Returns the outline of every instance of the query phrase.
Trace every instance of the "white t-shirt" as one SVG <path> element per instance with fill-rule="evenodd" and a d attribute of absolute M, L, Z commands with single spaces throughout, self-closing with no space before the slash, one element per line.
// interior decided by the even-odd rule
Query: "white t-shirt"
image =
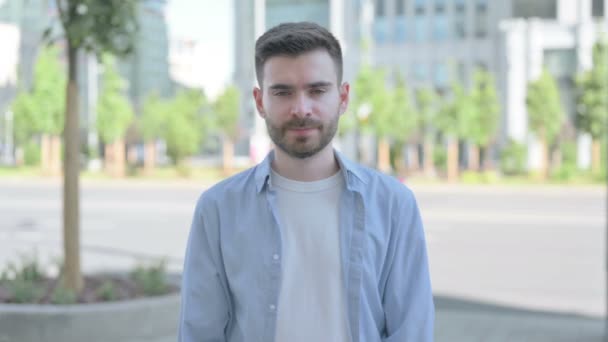
<path fill-rule="evenodd" d="M 277 313 L 276 342 L 300 342 L 323 341 L 341 342 L 350 340 L 347 322 L 345 292 L 343 283 L 340 253 L 339 228 L 339 207 L 340 197 L 345 187 L 345 183 L 341 172 L 323 180 L 311 182 L 299 182 L 282 177 L 273 171 L 271 177 L 272 184 L 276 186 L 282 242 L 282 276 Z"/>

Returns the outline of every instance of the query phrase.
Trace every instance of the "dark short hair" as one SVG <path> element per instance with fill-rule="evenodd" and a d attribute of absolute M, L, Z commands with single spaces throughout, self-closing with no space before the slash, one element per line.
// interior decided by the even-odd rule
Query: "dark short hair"
<path fill-rule="evenodd" d="M 341 83 L 342 77 L 343 61 L 341 48 L 339 42 L 328 30 L 317 24 L 309 22 L 296 22 L 294 23 L 282 23 L 270 29 L 257 39 L 255 46 L 255 60 L 256 76 L 259 84 L 262 85 L 264 63 L 270 58 L 277 56 L 290 56 L 295 57 L 308 52 L 319 49 L 323 49 L 327 51 L 334 62 L 336 70 L 338 82 Z"/>

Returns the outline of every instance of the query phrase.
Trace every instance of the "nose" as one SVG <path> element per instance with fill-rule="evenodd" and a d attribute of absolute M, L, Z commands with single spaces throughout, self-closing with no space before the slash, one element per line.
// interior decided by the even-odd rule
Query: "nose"
<path fill-rule="evenodd" d="M 312 109 L 312 101 L 304 94 L 300 94 L 294 98 L 293 103 L 291 107 L 291 114 L 295 116 L 302 117 L 306 117 L 311 115 Z"/>

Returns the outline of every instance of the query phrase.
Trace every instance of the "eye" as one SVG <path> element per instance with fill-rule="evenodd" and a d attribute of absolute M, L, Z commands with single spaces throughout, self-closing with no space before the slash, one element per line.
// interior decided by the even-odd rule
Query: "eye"
<path fill-rule="evenodd" d="M 278 91 L 274 93 L 274 96 L 289 96 L 290 94 L 290 92 L 288 91 Z"/>
<path fill-rule="evenodd" d="M 322 88 L 313 88 L 311 91 L 312 94 L 316 95 L 320 95 L 326 92 L 326 89 Z"/>

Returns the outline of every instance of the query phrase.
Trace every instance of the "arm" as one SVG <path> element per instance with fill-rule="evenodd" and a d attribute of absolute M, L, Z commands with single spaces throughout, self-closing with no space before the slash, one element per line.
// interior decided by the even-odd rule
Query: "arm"
<path fill-rule="evenodd" d="M 383 303 L 386 321 L 384 342 L 432 342 L 434 325 L 434 307 L 429 274 L 427 253 L 423 227 L 418 207 L 412 193 L 408 191 L 408 195 L 405 203 L 401 205 L 393 230 L 391 242 L 392 258 L 388 271 L 387 279 L 383 299 Z"/>
<path fill-rule="evenodd" d="M 203 210 L 204 196 L 198 201 L 191 227 L 185 258 L 182 283 L 181 311 L 179 325 L 179 342 L 225 342 L 225 329 L 228 323 L 230 315 L 229 305 L 230 301 L 228 294 L 224 272 L 221 268 L 219 248 L 218 227 L 212 215 L 208 215 Z"/>

